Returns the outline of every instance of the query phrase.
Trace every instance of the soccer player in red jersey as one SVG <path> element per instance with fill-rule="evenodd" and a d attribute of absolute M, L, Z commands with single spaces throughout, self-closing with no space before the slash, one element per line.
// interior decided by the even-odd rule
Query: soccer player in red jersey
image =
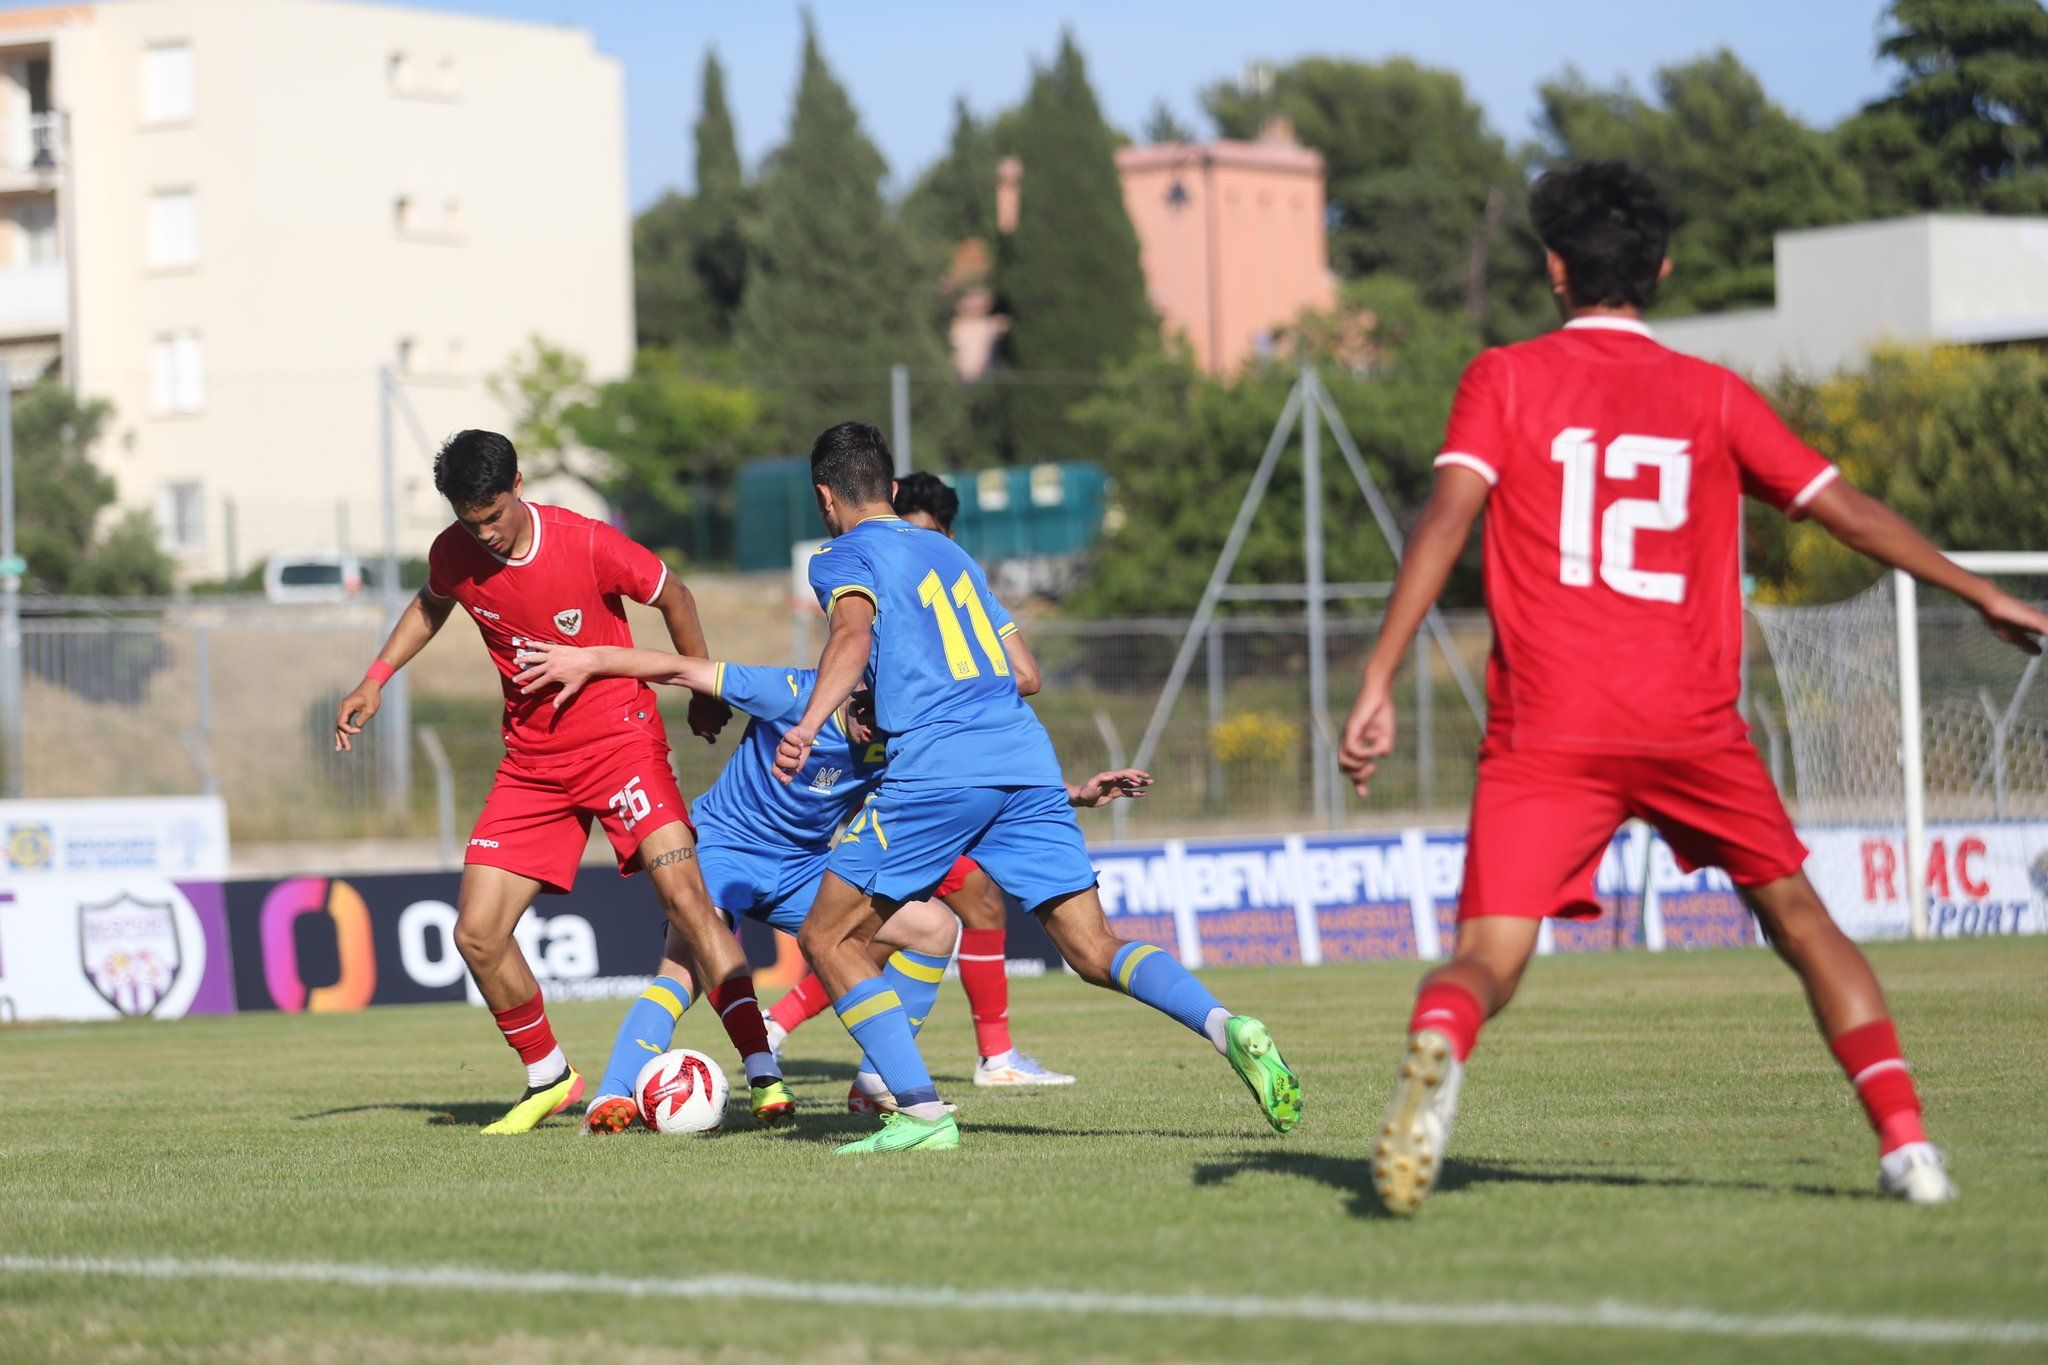
<path fill-rule="evenodd" d="M 1685 865 L 1725 868 L 1777 952 L 1800 977 L 1820 1029 L 1855 1089 L 1879 1138 L 1881 1188 L 1915 1203 L 1944 1203 L 1955 1191 L 1922 1128 L 1919 1103 L 1877 980 L 1859 949 L 1838 929 L 1801 869 L 1806 853 L 1737 713 L 1742 637 L 1738 533 L 1743 494 L 1818 523 L 1845 545 L 1969 601 L 1997 635 L 2034 654 L 2048 617 L 1954 565 L 1890 508 L 1850 487 L 1830 462 L 1801 443 L 1747 384 L 1726 369 L 1663 348 L 1639 316 L 1669 269 L 1669 216 L 1655 184 L 1636 166 L 1607 160 L 1550 173 L 1533 186 L 1530 208 L 1565 324 L 1560 332 L 1481 354 L 1462 376 L 1431 495 L 1409 540 L 1385 620 L 1342 736 L 1340 762 L 1362 796 L 1396 737 L 1392 677 L 1483 509 L 1485 592 L 1495 637 L 1456 940 L 1451 960 L 1423 979 L 1396 1088 L 1373 1148 L 1372 1179 L 1390 1212 L 1412 1213 L 1440 1174 L 1465 1061 L 1484 1023 L 1511 1000 L 1546 916 L 1593 916 L 1596 866 L 1620 824 L 1634 816 L 1653 824 Z"/>
<path fill-rule="evenodd" d="M 957 946 L 958 976 L 969 1003 L 976 1039 L 977 1061 L 972 1081 L 987 1088 L 1072 1085 L 1074 1076 L 1047 1068 L 1034 1056 L 1016 1048 L 1010 1033 L 1007 979 L 1007 910 L 1000 890 L 970 857 L 960 857 L 932 897 L 954 912 L 962 926 Z M 914 471 L 897 481 L 891 505 L 904 522 L 953 537 L 952 526 L 960 505 L 958 494 L 936 475 Z M 814 972 L 808 973 L 769 1011 L 769 1039 L 778 1049 L 790 1033 L 831 1004 L 829 994 Z M 1027 696 L 1039 690 L 1036 668 L 1027 651 L 1013 651 L 1012 666 L 1018 670 L 1019 689 Z M 877 945 L 893 942 L 886 928 Z M 1142 795 L 1140 788 L 1113 795 Z"/>
<path fill-rule="evenodd" d="M 469 840 L 454 939 L 504 1037 L 526 1067 L 527 1091 L 486 1133 L 524 1133 L 581 1098 L 583 1082 L 556 1044 L 536 980 L 511 931 L 540 892 L 565 892 L 573 882 L 593 817 L 603 826 L 626 876 L 644 867 L 745 1063 L 758 1120 L 773 1124 L 794 1108 L 767 1042 L 746 959 L 712 904 L 695 860 L 695 835 L 670 765 L 666 736 L 652 690 L 634 679 L 594 681 L 567 707 L 519 691 L 516 653 L 524 642 L 632 645 L 621 599 L 630 598 L 660 610 L 678 653 L 704 658 L 707 650 L 693 598 L 655 556 L 605 524 L 559 508 L 524 502 L 515 448 L 497 433 L 469 430 L 451 437 L 435 457 L 435 483 L 457 517 L 431 546 L 428 585 L 408 604 L 363 681 L 338 706 L 334 744 L 344 752 L 380 706 L 383 684 L 427 644 L 459 602 L 473 617 L 502 680 L 506 754 Z M 698 694 L 689 705 L 691 729 L 710 742 L 731 714 L 716 698 Z"/>

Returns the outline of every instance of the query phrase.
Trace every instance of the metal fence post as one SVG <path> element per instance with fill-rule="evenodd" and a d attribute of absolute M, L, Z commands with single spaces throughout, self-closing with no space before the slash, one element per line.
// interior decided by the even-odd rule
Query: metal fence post
<path fill-rule="evenodd" d="M 1416 808 L 1425 811 L 1433 798 L 1435 747 L 1433 704 L 1434 685 L 1431 652 L 1434 642 L 1430 634 L 1424 633 L 1418 638 L 1415 652 L 1416 694 L 1415 726 L 1417 737 L 1416 770 Z"/>
<path fill-rule="evenodd" d="M 1321 469 L 1321 434 L 1323 419 L 1317 397 L 1320 382 L 1313 366 L 1303 368 L 1301 382 L 1305 396 L 1302 426 L 1304 458 L 1303 506 L 1309 697 L 1312 714 L 1323 718 L 1328 712 L 1327 604 L 1326 595 Z M 1311 752 L 1311 771 L 1315 816 L 1327 825 L 1335 816 L 1331 777 L 1335 755 L 1327 743 L 1317 743 Z"/>
<path fill-rule="evenodd" d="M 1207 741 L 1208 799 L 1216 809 L 1222 810 L 1228 799 L 1226 770 L 1216 750 L 1216 734 L 1225 717 L 1225 681 L 1222 631 L 1228 618 L 1213 617 L 1208 627 L 1206 645 L 1207 701 Z"/>
<path fill-rule="evenodd" d="M 12 384 L 7 362 L 0 358 L 0 745 L 4 745 L 4 779 L 0 779 L 0 789 L 8 799 L 19 799 L 24 793 L 23 647 L 19 599 L 23 566 L 17 557 L 16 536 Z"/>
<path fill-rule="evenodd" d="M 405 599 L 399 575 L 394 427 L 395 381 L 391 368 L 387 365 L 378 368 L 379 434 L 382 481 L 382 593 L 395 618 Z M 385 686 L 381 723 L 387 741 L 380 745 L 386 804 L 393 813 L 404 814 L 409 804 L 411 790 L 412 744 L 410 699 L 407 675 L 403 670 Z"/>
<path fill-rule="evenodd" d="M 890 374 L 892 422 L 891 441 L 895 464 L 895 474 L 899 479 L 913 469 L 911 448 L 912 438 L 908 367 L 901 362 L 891 365 Z"/>

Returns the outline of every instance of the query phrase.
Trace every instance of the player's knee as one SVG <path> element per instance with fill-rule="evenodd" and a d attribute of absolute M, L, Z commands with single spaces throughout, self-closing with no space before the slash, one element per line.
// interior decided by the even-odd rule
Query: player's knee
<path fill-rule="evenodd" d="M 490 931 L 478 919 L 463 916 L 458 918 L 452 935 L 456 948 L 466 963 L 473 967 L 493 961 L 504 948 L 505 937 Z"/>

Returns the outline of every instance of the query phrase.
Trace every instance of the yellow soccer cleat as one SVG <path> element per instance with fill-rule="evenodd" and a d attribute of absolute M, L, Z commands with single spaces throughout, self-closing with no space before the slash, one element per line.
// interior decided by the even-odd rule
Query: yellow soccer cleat
<path fill-rule="evenodd" d="M 533 1087 L 498 1120 L 480 1130 L 485 1135 L 523 1134 L 531 1131 L 546 1119 L 560 1112 L 581 1098 L 584 1088 L 583 1078 L 572 1068 L 567 1068 L 560 1078 L 546 1085 Z"/>
<path fill-rule="evenodd" d="M 751 1111 L 757 1124 L 764 1127 L 775 1127 L 792 1120 L 796 1109 L 794 1097 L 782 1079 L 778 1077 L 766 1085 L 751 1085 Z"/>

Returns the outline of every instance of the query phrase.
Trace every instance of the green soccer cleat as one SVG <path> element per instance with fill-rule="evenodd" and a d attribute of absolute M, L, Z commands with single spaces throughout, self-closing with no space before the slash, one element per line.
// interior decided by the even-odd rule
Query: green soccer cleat
<path fill-rule="evenodd" d="M 751 1111 L 756 1123 L 764 1127 L 775 1127 L 791 1120 L 795 1114 L 796 1103 L 792 1094 L 780 1077 L 766 1084 L 751 1086 Z"/>
<path fill-rule="evenodd" d="M 480 1130 L 484 1135 L 515 1135 L 530 1132 L 546 1119 L 563 1111 L 582 1096 L 584 1089 L 583 1077 L 572 1068 L 566 1068 L 557 1079 L 543 1086 L 533 1086 L 498 1120 Z"/>
<path fill-rule="evenodd" d="M 869 1137 L 837 1147 L 836 1154 L 846 1155 L 917 1150 L 946 1151 L 956 1150 L 961 1142 L 956 1120 L 949 1114 L 936 1121 L 921 1120 L 901 1111 L 885 1113 L 880 1129 Z"/>
<path fill-rule="evenodd" d="M 1300 1082 L 1285 1061 L 1263 1022 L 1249 1016 L 1232 1016 L 1226 1023 L 1227 1057 L 1258 1103 L 1273 1129 L 1284 1134 L 1299 1123 L 1304 1105 Z"/>

